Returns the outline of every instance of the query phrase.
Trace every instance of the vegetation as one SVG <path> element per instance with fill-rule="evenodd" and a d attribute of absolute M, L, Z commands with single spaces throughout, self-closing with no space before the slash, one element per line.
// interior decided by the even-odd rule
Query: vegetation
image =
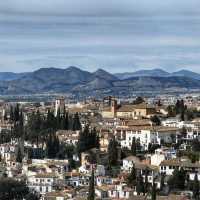
<path fill-rule="evenodd" d="M 118 164 L 118 154 L 119 156 L 118 148 L 119 144 L 118 143 L 115 139 L 116 138 L 114 138 L 110 140 L 108 147 L 108 162 L 110 167 L 113 166 L 117 166 Z"/>
<path fill-rule="evenodd" d="M 159 117 L 156 115 L 155 115 L 151 117 L 151 121 L 157 126 L 160 126 L 161 125 L 161 121 Z"/>
<path fill-rule="evenodd" d="M 171 176 L 168 182 L 169 187 L 172 189 L 177 189 L 184 190 L 185 187 L 186 173 L 183 169 L 182 167 L 180 170 L 176 169 L 174 171 L 172 177 Z"/>
<path fill-rule="evenodd" d="M 9 200 L 23 200 L 21 199 L 30 200 L 39 200 L 39 197 L 35 194 L 32 193 L 26 185 L 25 182 L 16 181 L 16 180 L 8 178 L 4 178 L 0 180 L 0 199 Z"/>
<path fill-rule="evenodd" d="M 87 200 L 94 200 L 95 198 L 95 182 L 94 178 L 95 180 L 94 174 L 94 170 L 92 170 L 92 174 L 90 179 L 89 188 L 89 192 Z"/>
<path fill-rule="evenodd" d="M 80 132 L 79 137 L 77 148 L 77 150 L 79 154 L 92 148 L 96 148 L 98 149 L 100 145 L 99 144 L 99 137 L 95 128 L 94 128 L 91 130 L 90 130 L 88 125 L 86 125 L 83 131 Z"/>
<path fill-rule="evenodd" d="M 130 187 L 132 187 L 136 186 L 136 177 L 137 179 L 136 175 L 136 171 L 135 166 L 133 166 L 130 174 L 127 179 L 127 182 Z"/>

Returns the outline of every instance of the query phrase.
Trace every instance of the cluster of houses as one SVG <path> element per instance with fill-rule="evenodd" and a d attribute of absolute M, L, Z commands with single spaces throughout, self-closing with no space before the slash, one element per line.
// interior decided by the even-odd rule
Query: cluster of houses
<path fill-rule="evenodd" d="M 180 148 L 186 150 L 188 145 L 195 139 L 199 140 L 200 126 L 200 119 L 195 119 L 192 121 L 182 121 L 178 118 L 167 118 L 167 107 L 158 106 L 144 102 L 137 104 L 126 104 L 120 103 L 115 99 L 110 98 L 108 102 L 93 101 L 77 104 L 73 106 L 65 105 L 65 101 L 61 98 L 56 100 L 55 107 L 55 115 L 59 109 L 65 109 L 70 112 L 74 112 L 78 111 L 81 119 L 82 127 L 89 121 L 92 126 L 96 127 L 99 135 L 99 141 L 100 145 L 99 149 L 94 149 L 84 152 L 79 156 L 74 152 L 73 161 L 81 164 L 71 169 L 70 163 L 70 159 L 59 160 L 57 159 L 48 159 L 43 156 L 43 149 L 25 141 L 23 145 L 24 153 L 29 148 L 37 155 L 42 155 L 37 159 L 29 159 L 26 155 L 21 163 L 16 162 L 16 153 L 19 146 L 19 141 L 14 140 L 0 144 L 0 176 L 6 176 L 20 180 L 25 180 L 29 188 L 37 192 L 43 200 L 87 199 L 88 192 L 92 169 L 94 169 L 95 179 L 95 191 L 96 199 L 139 199 L 145 199 L 146 197 L 142 195 L 138 195 L 135 188 L 128 185 L 126 180 L 134 166 L 139 174 L 145 179 L 147 175 L 148 184 L 152 185 L 155 183 L 158 190 L 161 188 L 161 175 L 172 176 L 175 169 L 183 168 L 187 173 L 189 180 L 194 180 L 196 173 L 200 182 L 200 162 L 197 161 L 193 162 L 187 157 L 182 157 L 178 156 L 179 149 L 175 148 L 172 144 L 178 144 L 181 140 L 182 144 Z M 116 176 L 109 175 L 107 167 L 105 164 L 107 160 L 109 142 L 114 137 L 121 148 L 131 152 L 132 142 L 134 139 L 139 142 L 141 152 L 145 152 L 142 156 L 130 155 L 123 158 L 119 152 L 119 158 L 120 168 Z M 76 146 L 79 140 L 80 131 L 62 130 L 58 130 L 56 134 L 60 141 L 67 145 Z M 49 108 L 54 105 L 43 105 L 35 108 L 32 104 L 24 106 L 25 114 L 38 109 L 45 114 Z M 191 195 L 184 193 L 170 194 L 166 197 L 158 196 L 157 199 L 179 199 L 181 200 L 190 199 Z M 11 131 L 13 125 L 4 120 L 2 115 L 0 123 L 0 135 L 4 130 Z M 159 116 L 161 120 L 161 124 L 157 125 L 150 119 L 155 115 Z M 88 158 L 92 155 L 91 151 L 98 158 L 99 162 L 95 164 Z M 153 146 L 157 147 L 150 153 L 149 149 Z M 182 134 L 183 127 L 187 133 Z M 4 106 L 1 107 L 3 115 Z"/>

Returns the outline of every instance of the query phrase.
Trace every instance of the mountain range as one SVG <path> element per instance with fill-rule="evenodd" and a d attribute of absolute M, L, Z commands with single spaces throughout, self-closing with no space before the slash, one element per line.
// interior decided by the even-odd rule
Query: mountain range
<path fill-rule="evenodd" d="M 184 70 L 172 73 L 167 72 L 161 69 L 147 70 L 142 70 L 131 73 L 112 74 L 102 69 L 98 69 L 98 70 L 92 73 L 87 71 L 82 70 L 76 67 L 70 67 L 65 69 L 51 68 L 42 68 L 33 72 L 25 73 L 0 73 L 0 95 L 9 94 L 25 94 L 48 93 L 66 93 L 87 95 L 106 94 L 122 95 L 137 91 L 167 91 L 174 90 L 178 91 L 194 89 L 200 89 L 200 74 L 195 73 L 190 71 Z"/>
<path fill-rule="evenodd" d="M 153 69 L 151 70 L 141 70 L 134 72 L 130 73 L 132 72 L 119 73 L 115 74 L 115 76 L 122 80 L 125 79 L 133 77 L 144 76 L 161 77 L 173 77 L 175 76 L 186 77 L 194 79 L 200 80 L 200 74 L 187 70 L 182 70 L 171 73 L 168 72 L 164 70 L 160 69 Z"/>

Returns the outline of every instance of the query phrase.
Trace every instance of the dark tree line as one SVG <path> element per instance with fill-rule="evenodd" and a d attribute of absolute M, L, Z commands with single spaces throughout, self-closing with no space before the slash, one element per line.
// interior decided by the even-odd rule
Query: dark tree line
<path fill-rule="evenodd" d="M 168 109 L 168 116 L 171 117 L 176 117 L 174 116 L 178 115 L 180 116 L 180 120 L 182 121 L 189 120 L 193 119 L 195 117 L 199 117 L 200 115 L 199 111 L 190 109 L 186 108 L 188 107 L 184 104 L 184 100 L 177 100 L 176 104 L 174 105 L 172 105 L 168 106 L 167 111 Z"/>
<path fill-rule="evenodd" d="M 100 145 L 99 142 L 99 135 L 97 133 L 96 128 L 94 128 L 90 130 L 89 126 L 87 125 L 86 125 L 83 131 L 80 132 L 79 136 L 79 140 L 77 146 L 77 150 L 79 154 L 92 148 L 97 148 L 98 150 Z"/>
<path fill-rule="evenodd" d="M 143 174 L 142 176 L 140 169 L 138 171 L 133 165 L 131 172 L 127 178 L 127 183 L 129 187 L 135 188 L 138 195 L 144 195 L 148 193 L 151 193 L 151 199 L 154 200 L 156 199 L 156 195 L 157 191 L 156 190 L 156 186 L 154 182 L 153 185 L 152 185 L 148 183 L 148 176 L 149 170 L 147 169 L 145 169 L 145 173 L 143 178 Z"/>
<path fill-rule="evenodd" d="M 19 142 L 25 140 L 37 145 L 37 146 L 42 145 L 42 147 L 46 146 L 46 156 L 49 158 L 58 158 L 63 159 L 67 157 L 66 153 L 68 152 L 68 148 L 64 143 L 60 142 L 56 134 L 56 130 L 71 130 L 76 131 L 82 129 L 78 113 L 71 115 L 66 112 L 65 111 L 62 115 L 59 110 L 56 117 L 53 112 L 49 110 L 46 115 L 40 113 L 39 110 L 37 112 L 33 112 L 28 116 L 28 120 L 25 125 L 24 115 L 18 104 L 15 107 L 11 106 L 10 111 L 10 119 L 13 124 L 13 128 L 8 139 L 9 134 L 6 135 L 2 134 L 1 141 L 2 142 L 11 140 L 11 138 L 18 139 Z M 22 153 L 19 147 L 16 156 L 16 161 L 21 162 L 23 157 Z M 89 142 L 87 145 L 91 144 Z"/>
<path fill-rule="evenodd" d="M 118 163 L 119 157 L 119 151 L 122 149 L 119 149 L 119 145 L 115 138 L 114 138 L 110 140 L 108 147 L 108 161 L 109 167 L 116 166 L 120 163 Z"/>
<path fill-rule="evenodd" d="M 0 199 L 9 200 L 23 200 L 21 199 L 28 200 L 39 200 L 39 197 L 35 194 L 31 192 L 25 183 L 26 182 L 19 181 L 13 180 L 15 179 L 6 178 L 2 178 L 0 181 Z"/>

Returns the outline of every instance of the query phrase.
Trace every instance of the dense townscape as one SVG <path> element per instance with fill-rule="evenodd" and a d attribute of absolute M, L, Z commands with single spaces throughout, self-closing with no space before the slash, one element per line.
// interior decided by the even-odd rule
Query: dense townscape
<path fill-rule="evenodd" d="M 196 94 L 174 96 L 170 95 L 162 95 L 152 98 L 140 97 L 140 96 L 128 99 L 121 99 L 111 96 L 100 99 L 89 98 L 84 101 L 71 102 L 63 97 L 57 97 L 54 101 L 34 102 L 18 102 L 2 100 L 0 104 L 0 113 L 1 117 L 0 124 L 0 199 L 11 200 L 19 199 L 32 200 L 63 200 L 67 199 L 76 200 L 90 200 L 99 199 L 112 200 L 116 199 L 151 200 L 198 200 L 200 196 L 200 164 L 199 160 L 200 150 L 199 132 L 200 128 L 200 97 Z"/>

